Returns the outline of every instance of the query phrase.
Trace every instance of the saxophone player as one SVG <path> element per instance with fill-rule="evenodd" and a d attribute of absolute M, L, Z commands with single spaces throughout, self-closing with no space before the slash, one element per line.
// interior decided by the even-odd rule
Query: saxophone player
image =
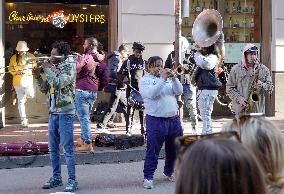
<path fill-rule="evenodd" d="M 241 63 L 234 66 L 229 74 L 228 81 L 226 85 L 226 91 L 228 95 L 232 101 L 232 110 L 235 114 L 236 118 L 239 119 L 242 115 L 247 114 L 251 112 L 261 113 L 265 113 L 265 94 L 272 93 L 274 87 L 272 81 L 269 69 L 265 65 L 260 63 L 258 59 L 258 47 L 250 43 L 245 46 L 243 50 Z M 252 99 L 252 94 L 257 95 L 257 100 Z M 247 110 L 253 104 L 254 110 Z"/>

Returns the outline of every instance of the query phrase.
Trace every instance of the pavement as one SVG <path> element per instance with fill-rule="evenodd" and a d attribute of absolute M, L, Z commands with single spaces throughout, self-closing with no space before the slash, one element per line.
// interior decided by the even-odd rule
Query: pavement
<path fill-rule="evenodd" d="M 79 165 L 89 164 L 120 163 L 127 162 L 140 161 L 144 159 L 144 146 L 139 147 L 125 150 L 116 150 L 112 147 L 94 147 L 96 153 L 92 154 L 87 154 L 77 153 L 75 157 L 76 157 L 76 164 Z M 47 123 L 42 123 L 38 124 L 30 124 L 28 128 L 23 128 L 19 125 L 16 124 L 12 125 L 8 125 L 4 128 L 0 129 L 0 143 L 13 143 L 18 142 L 31 141 L 41 143 L 47 143 L 48 140 Z M 14 157 L 0 156 L 0 169 L 11 168 L 31 167 L 46 166 L 50 165 L 49 159 L 49 155 L 38 155 L 36 156 L 16 156 Z M 213 131 L 217 132 L 221 130 L 222 125 L 232 118 L 217 117 L 213 119 Z M 284 132 L 284 117 L 266 117 L 271 121 L 277 126 Z M 111 134 L 125 134 L 125 123 L 115 123 L 118 127 L 110 129 Z M 191 134 L 191 124 L 188 119 L 184 119 L 183 122 L 184 134 Z M 80 137 L 80 126 L 77 121 L 74 125 L 75 127 L 74 132 L 75 140 Z M 91 130 L 94 138 L 96 135 L 100 133 L 96 128 L 96 123 L 91 123 Z M 135 121 L 133 133 L 136 134 L 140 134 L 140 124 L 136 121 Z M 198 122 L 199 133 L 202 126 L 202 122 Z M 160 156 L 161 160 L 164 156 L 163 149 Z M 64 164 L 64 160 L 62 160 L 62 164 Z"/>
<path fill-rule="evenodd" d="M 76 174 L 79 185 L 79 189 L 74 193 L 79 194 L 152 194 L 173 194 L 175 189 L 175 183 L 167 181 L 162 175 L 164 162 L 163 160 L 159 160 L 159 164 L 154 177 L 154 189 L 148 190 L 142 187 L 143 179 L 143 161 L 138 162 L 111 164 L 89 165 L 76 165 Z M 48 180 L 51 175 L 52 170 L 50 166 L 30 168 L 4 169 L 0 170 L 0 194 L 41 194 L 56 193 L 58 194 L 64 190 L 67 180 L 67 173 L 66 166 L 62 165 L 62 176 L 64 185 L 60 187 L 47 190 L 41 189 L 41 186 Z"/>

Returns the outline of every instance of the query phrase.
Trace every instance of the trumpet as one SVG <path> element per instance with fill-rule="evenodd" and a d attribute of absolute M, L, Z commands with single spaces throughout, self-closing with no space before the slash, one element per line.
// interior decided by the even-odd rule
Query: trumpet
<path fill-rule="evenodd" d="M 34 57 L 26 58 L 26 62 L 29 63 L 43 63 L 45 61 L 50 62 L 53 57 L 53 59 L 55 58 L 59 59 L 66 58 L 62 55 L 63 56 L 57 55 L 59 56 L 44 56 Z"/>
<path fill-rule="evenodd" d="M 180 65 L 174 69 L 171 69 L 168 73 L 168 78 L 171 79 L 179 75 L 181 75 L 185 73 L 186 69 L 184 66 Z"/>
<path fill-rule="evenodd" d="M 52 57 L 45 56 L 42 56 L 38 57 L 31 57 L 26 59 L 26 62 L 29 63 L 41 63 L 45 61 L 46 60 L 50 60 L 51 58 Z"/>

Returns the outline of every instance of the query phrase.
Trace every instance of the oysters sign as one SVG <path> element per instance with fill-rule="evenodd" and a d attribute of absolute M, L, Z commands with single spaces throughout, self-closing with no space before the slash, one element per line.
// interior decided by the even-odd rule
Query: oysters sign
<path fill-rule="evenodd" d="M 12 11 L 9 15 L 8 20 L 11 22 L 23 22 L 21 23 L 29 22 L 33 21 L 43 23 L 52 23 L 55 27 L 62 28 L 69 22 L 70 23 L 93 23 L 104 24 L 106 21 L 106 16 L 103 14 L 83 13 L 72 13 L 66 14 L 63 10 L 59 10 L 51 13 L 46 16 L 37 14 L 33 14 L 32 12 L 28 12 L 27 14 L 22 14 L 22 15 L 17 11 Z"/>

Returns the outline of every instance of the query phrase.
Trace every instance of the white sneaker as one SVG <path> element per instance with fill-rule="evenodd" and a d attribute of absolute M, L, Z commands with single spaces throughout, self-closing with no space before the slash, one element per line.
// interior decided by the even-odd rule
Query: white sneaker
<path fill-rule="evenodd" d="M 111 133 L 108 129 L 104 128 L 98 128 L 95 130 L 99 133 L 105 133 L 110 134 Z"/>
<path fill-rule="evenodd" d="M 171 182 L 175 182 L 175 177 L 173 173 L 171 176 L 167 176 L 164 172 L 163 175 L 163 176 Z"/>
<path fill-rule="evenodd" d="M 153 181 L 154 180 L 150 180 L 144 179 L 143 186 L 144 188 L 149 189 L 153 189 L 154 188 Z"/>

